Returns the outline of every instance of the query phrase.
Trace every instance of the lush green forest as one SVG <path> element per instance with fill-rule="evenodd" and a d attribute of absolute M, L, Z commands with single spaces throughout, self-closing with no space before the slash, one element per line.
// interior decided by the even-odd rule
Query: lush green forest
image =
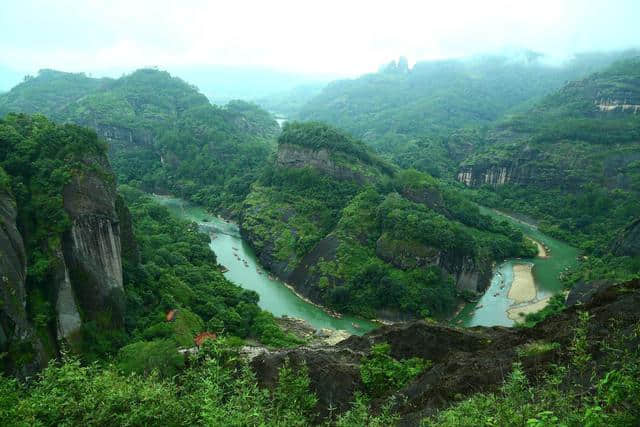
<path fill-rule="evenodd" d="M 298 339 L 285 333 L 276 325 L 273 316 L 257 307 L 258 295 L 242 289 L 226 280 L 218 268 L 215 255 L 209 248 L 209 237 L 192 224 L 175 219 L 166 209 L 157 205 L 139 190 L 123 184 L 116 205 L 119 215 L 131 224 L 131 235 L 122 235 L 126 311 L 124 328 L 106 326 L 98 320 L 83 322 L 81 355 L 87 361 L 116 355 L 120 347 L 127 344 L 120 353 L 155 354 L 154 365 L 144 367 L 173 370 L 178 347 L 193 347 L 193 337 L 202 331 L 225 332 L 230 336 L 256 339 L 266 345 L 282 347 L 300 343 Z M 93 131 L 73 125 L 58 126 L 43 117 L 10 114 L 0 122 L 0 182 L 3 192 L 14 196 L 17 207 L 17 227 L 24 239 L 27 269 L 26 284 L 28 315 L 51 356 L 57 352 L 55 343 L 56 279 L 62 260 L 62 240 L 71 227 L 69 215 L 63 206 L 63 196 L 73 176 L 94 172 L 110 186 L 115 186 L 114 176 L 105 160 L 106 146 Z M 177 310 L 176 322 L 165 322 L 165 314 L 170 310 Z M 129 364 L 143 363 L 142 359 Z"/>
<path fill-rule="evenodd" d="M 622 279 L 638 271 L 638 260 L 614 260 L 609 254 L 612 241 L 640 213 L 640 150 L 638 146 L 640 135 L 640 118 L 635 112 L 635 105 L 640 105 L 640 60 L 636 58 L 621 61 L 582 80 L 569 83 L 560 90 L 546 97 L 529 112 L 508 117 L 487 132 L 477 151 L 462 161 L 461 171 L 471 173 L 471 185 L 480 188 L 468 194 L 480 202 L 527 215 L 539 220 L 541 230 L 578 246 L 588 254 L 601 258 L 613 270 L 620 271 Z M 506 170 L 510 177 L 504 185 L 493 183 L 483 187 L 477 182 L 487 171 Z M 594 259 L 584 265 L 587 271 L 596 270 L 608 277 L 612 276 L 596 266 Z"/>
<path fill-rule="evenodd" d="M 505 223 L 498 224 L 482 214 L 455 189 L 423 173 L 413 170 L 397 172 L 390 165 L 379 159 L 362 143 L 329 126 L 319 123 L 292 123 L 286 125 L 278 140 L 279 146 L 277 158 L 264 172 L 245 201 L 241 224 L 242 230 L 267 265 L 279 275 L 292 281 L 322 303 L 339 310 L 371 317 L 386 310 L 401 316 L 445 316 L 452 311 L 463 288 L 454 278 L 462 270 L 490 272 L 491 263 L 509 257 L 534 255 L 535 249 L 524 241 L 522 234 Z M 467 285 L 470 295 L 482 289 L 481 282 Z M 328 152 L 323 164 L 316 161 L 315 153 Z M 290 158 L 299 160 L 293 167 Z"/>
<path fill-rule="evenodd" d="M 476 133 L 505 115 L 525 110 L 537 100 L 560 88 L 567 80 L 574 80 L 604 68 L 619 57 L 633 56 L 634 52 L 577 55 L 574 59 L 561 67 L 545 65 L 543 57 L 534 52 L 524 51 L 515 56 L 487 56 L 468 59 L 417 62 L 410 70 L 405 60 L 383 68 L 378 72 L 350 80 L 342 80 L 331 83 L 317 96 L 311 99 L 294 118 L 306 120 L 321 120 L 347 130 L 404 168 L 412 167 L 437 176 L 452 176 L 456 171 L 458 163 L 473 150 L 477 137 Z"/>
<path fill-rule="evenodd" d="M 256 106 L 242 101 L 232 101 L 224 107 L 214 106 L 193 86 L 162 71 L 143 69 L 117 79 L 93 79 L 81 74 L 73 74 L 44 69 L 35 77 L 30 77 L 7 93 L 0 96 L 0 116 L 9 111 L 46 114 L 58 122 L 70 122 L 94 128 L 100 135 L 109 141 L 110 159 L 120 183 L 128 183 L 149 192 L 170 192 L 192 200 L 214 210 L 234 215 L 272 148 L 271 140 L 279 130 L 277 124 L 270 115 Z"/>
<path fill-rule="evenodd" d="M 252 103 L 232 101 L 222 108 L 211 104 L 196 88 L 160 70 L 143 69 L 117 79 L 93 79 L 85 75 L 43 70 L 0 97 L 0 203 L 2 268 L 14 275 L 26 274 L 22 291 L 3 275 L 0 348 L 0 364 L 7 373 L 29 364 L 39 350 L 4 332 L 18 329 L 15 317 L 22 309 L 50 364 L 26 381 L 0 376 L 0 422 L 4 425 L 141 425 L 165 423 L 171 425 L 394 425 L 403 414 L 394 412 L 410 394 L 435 376 L 476 367 L 475 352 L 495 346 L 502 353 L 490 355 L 503 370 L 500 387 L 480 386 L 462 394 L 437 396 L 446 404 L 419 416 L 423 425 L 591 425 L 636 425 L 640 416 L 639 327 L 628 306 L 638 307 L 634 281 L 640 273 L 639 225 L 640 199 L 640 61 L 637 57 L 608 64 L 623 54 L 580 56 L 565 68 L 551 69 L 530 52 L 518 60 L 497 57 L 419 63 L 410 70 L 404 59 L 358 79 L 333 83 L 300 107 L 315 89 L 268 101 L 311 121 L 286 123 L 281 132 L 271 115 Z M 555 296 L 544 310 L 528 316 L 521 328 L 468 330 L 440 325 L 463 301 L 475 299 L 484 291 L 495 265 L 505 259 L 534 257 L 538 249 L 513 226 L 480 213 L 477 203 L 527 217 L 544 232 L 580 247 L 583 253 L 577 266 L 561 274 L 569 289 L 573 284 L 628 282 L 603 295 L 621 319 L 600 318 L 605 309 L 597 305 L 592 313 L 566 308 L 563 296 Z M 242 234 L 266 267 L 310 300 L 340 312 L 394 320 L 427 319 L 349 340 L 329 350 L 279 327 L 275 318 L 258 306 L 258 295 L 227 281 L 210 248 L 210 237 L 195 224 L 177 219 L 147 196 L 149 192 L 172 193 L 239 220 Z M 95 180 L 77 191 L 106 205 L 113 192 L 117 218 L 109 219 L 119 234 L 123 280 L 122 323 L 117 303 L 95 314 L 81 306 L 82 322 L 78 341 L 61 339 L 58 295 L 73 224 L 68 201 L 72 181 Z M 338 402 L 346 412 L 323 407 L 328 375 L 304 364 L 307 357 L 326 370 L 335 357 L 355 372 L 353 401 Z M 442 344 L 451 360 L 397 356 L 413 344 L 410 328 L 417 325 L 427 338 L 447 334 Z M 570 341 L 549 340 L 556 320 L 565 326 Z M 196 351 L 194 337 L 202 333 L 216 334 Z M 24 241 L 24 250 L 13 240 L 12 221 Z M 408 341 L 391 345 L 383 340 L 399 336 Z M 106 214 L 87 210 L 86 216 L 103 220 Z M 25 262 L 6 267 L 24 252 Z"/>

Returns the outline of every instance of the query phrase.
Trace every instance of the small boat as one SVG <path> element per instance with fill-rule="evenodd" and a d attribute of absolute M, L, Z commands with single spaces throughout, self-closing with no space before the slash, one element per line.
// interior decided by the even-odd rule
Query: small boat
<path fill-rule="evenodd" d="M 499 291 L 498 293 L 496 293 L 492 296 L 496 297 L 499 296 Z"/>
<path fill-rule="evenodd" d="M 360 329 L 360 325 L 358 323 L 352 322 L 351 326 L 357 329 Z"/>
<path fill-rule="evenodd" d="M 237 249 L 239 248 L 233 247 L 231 248 L 235 251 L 239 250 Z"/>
<path fill-rule="evenodd" d="M 476 305 L 476 309 L 484 308 L 483 307 L 483 305 L 481 304 L 477 306 Z"/>

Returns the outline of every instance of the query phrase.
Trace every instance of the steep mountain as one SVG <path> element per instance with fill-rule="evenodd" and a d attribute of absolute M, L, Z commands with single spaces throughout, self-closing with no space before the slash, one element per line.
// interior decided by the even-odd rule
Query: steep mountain
<path fill-rule="evenodd" d="M 109 143 L 110 158 L 120 182 L 130 182 L 147 191 L 162 192 L 170 191 L 199 202 L 210 208 L 233 213 L 248 190 L 248 184 L 255 179 L 257 171 L 271 150 L 270 141 L 279 130 L 277 124 L 270 115 L 252 104 L 235 101 L 222 108 L 214 106 L 194 87 L 164 72 L 151 69 L 143 69 L 117 79 L 92 79 L 84 75 L 45 70 L 0 96 L 0 115 L 7 112 L 43 113 L 60 122 L 68 122 L 92 128 Z"/>
<path fill-rule="evenodd" d="M 607 247 L 616 232 L 635 218 L 640 207 L 640 144 L 640 59 L 636 58 L 618 62 L 603 71 L 567 84 L 557 92 L 547 97 L 527 112 L 509 117 L 488 131 L 476 151 L 461 163 L 457 177 L 459 181 L 470 187 L 486 186 L 492 193 L 484 200 L 491 200 L 492 194 L 499 198 L 493 202 L 506 208 L 525 213 L 546 221 L 543 225 L 560 237 L 581 244 L 586 251 Z"/>
<path fill-rule="evenodd" d="M 537 99 L 561 87 L 566 81 L 575 79 L 604 68 L 616 59 L 632 53 L 579 55 L 562 67 L 545 65 L 544 58 L 532 52 L 523 52 L 517 56 L 502 56 L 482 57 L 460 60 L 444 60 L 420 62 L 409 70 L 405 60 L 394 63 L 373 74 L 368 74 L 356 79 L 333 82 L 302 108 L 296 118 L 304 120 L 322 120 L 348 131 L 379 151 L 387 155 L 402 167 L 413 167 L 436 175 L 453 176 L 458 163 L 473 149 L 473 143 L 478 139 L 477 128 L 490 124 L 507 113 L 523 109 Z"/>
<path fill-rule="evenodd" d="M 138 190 L 123 185 L 116 194 L 116 181 L 107 159 L 107 146 L 93 131 L 74 125 L 56 125 L 40 115 L 11 114 L 0 121 L 0 276 L 3 282 L 0 291 L 0 370 L 28 377 L 68 350 L 87 362 L 117 355 L 124 370 L 139 372 L 158 368 L 164 373 L 173 372 L 185 363 L 177 348 L 191 348 L 198 334 L 209 331 L 226 333 L 237 337 L 258 339 L 268 345 L 288 346 L 300 341 L 280 330 L 272 316 L 258 308 L 258 294 L 242 289 L 225 279 L 209 246 L 210 238 L 194 224 L 177 220 Z M 171 323 L 164 318 L 167 312 L 174 312 Z"/>
<path fill-rule="evenodd" d="M 255 249 L 263 264 L 280 277 L 289 282 L 302 294 L 314 301 L 342 311 L 354 312 L 371 317 L 380 315 L 393 318 L 448 314 L 456 304 L 456 293 L 472 295 L 483 290 L 490 280 L 492 261 L 507 257 L 531 254 L 532 248 L 523 241 L 522 235 L 505 224 L 498 224 L 479 214 L 477 207 L 467 202 L 455 191 L 416 171 L 397 171 L 376 157 L 364 144 L 329 126 L 319 123 L 292 123 L 285 126 L 278 140 L 278 151 L 271 165 L 254 185 L 244 204 L 240 225 L 242 233 Z"/>
<path fill-rule="evenodd" d="M 77 350 L 82 344 L 81 327 L 88 322 L 95 322 L 100 329 L 122 329 L 124 325 L 124 294 L 121 258 L 120 221 L 115 209 L 115 182 L 106 158 L 105 148 L 93 132 L 71 125 L 57 126 L 40 116 L 8 115 L 0 124 L 0 166 L 2 170 L 2 222 L 2 275 L 5 279 L 2 310 L 2 346 L 8 355 L 2 360 L 5 369 L 27 374 L 44 365 L 47 359 L 56 355 L 63 343 Z"/>

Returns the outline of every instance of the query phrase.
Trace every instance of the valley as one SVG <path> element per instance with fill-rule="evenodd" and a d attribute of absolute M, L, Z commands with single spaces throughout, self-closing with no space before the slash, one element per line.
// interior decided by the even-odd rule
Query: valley
<path fill-rule="evenodd" d="M 339 318 L 299 296 L 283 282 L 274 277 L 260 265 L 252 249 L 242 238 L 236 224 L 224 220 L 205 211 L 206 210 L 179 199 L 167 196 L 154 196 L 154 200 L 165 206 L 175 215 L 183 219 L 197 222 L 203 231 L 211 235 L 211 249 L 216 255 L 219 263 L 229 270 L 223 274 L 232 282 L 244 288 L 254 291 L 260 296 L 259 306 L 278 317 L 285 316 L 301 318 L 317 329 L 327 328 L 347 331 L 353 334 L 361 335 L 376 327 L 375 323 L 364 319 L 342 314 Z"/>
<path fill-rule="evenodd" d="M 491 326 L 495 325 L 512 326 L 518 321 L 524 320 L 520 313 L 528 313 L 541 310 L 553 295 L 561 294 L 564 290 L 560 277 L 568 270 L 577 265 L 579 252 L 576 248 L 542 233 L 537 227 L 526 222 L 488 208 L 481 208 L 482 212 L 499 220 L 507 220 L 522 231 L 526 235 L 542 245 L 545 256 L 540 256 L 541 252 L 534 258 L 525 260 L 515 259 L 504 261 L 494 268 L 494 275 L 489 286 L 482 297 L 476 303 L 468 304 L 454 320 L 454 323 L 469 326 Z M 519 266 L 528 266 L 525 270 L 518 271 L 523 281 L 527 282 L 524 287 L 525 297 L 518 301 L 510 292 L 515 279 L 514 270 Z"/>
<path fill-rule="evenodd" d="M 410 65 L 404 56 L 360 77 L 296 87 L 293 81 L 270 96 L 254 93 L 257 104 L 237 99 L 218 106 L 191 83 L 152 66 L 109 78 L 42 68 L 0 97 L 0 425 L 91 425 L 207 425 L 446 426 L 517 425 L 636 425 L 640 417 L 640 130 L 640 51 L 634 49 L 576 55 L 557 66 L 534 52 L 427 60 Z M 225 87 L 223 82 L 208 82 L 207 88 Z"/>

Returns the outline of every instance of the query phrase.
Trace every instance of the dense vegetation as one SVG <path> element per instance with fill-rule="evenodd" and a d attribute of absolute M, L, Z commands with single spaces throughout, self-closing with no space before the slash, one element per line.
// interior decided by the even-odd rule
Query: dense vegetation
<path fill-rule="evenodd" d="M 610 268 L 621 272 L 617 279 L 628 278 L 633 271 L 638 272 L 638 262 L 617 260 L 608 255 L 611 242 L 624 227 L 637 217 L 640 207 L 640 153 L 638 145 L 640 137 L 640 116 L 634 113 L 640 102 L 640 59 L 634 58 L 618 62 L 606 69 L 579 81 L 569 83 L 561 90 L 547 97 L 528 113 L 515 115 L 506 119 L 489 132 L 477 151 L 462 163 L 461 170 L 481 172 L 499 168 L 509 169 L 512 177 L 505 185 L 486 186 L 470 194 L 483 203 L 528 215 L 539 220 L 541 230 L 578 246 L 589 255 L 594 255 L 605 261 L 607 268 L 598 268 L 598 260 L 585 263 L 585 270 L 599 270 L 593 277 L 612 276 L 605 271 Z"/>
<path fill-rule="evenodd" d="M 278 130 L 277 124 L 270 115 L 254 105 L 241 101 L 234 101 L 222 108 L 214 106 L 194 87 L 164 72 L 151 69 L 143 69 L 117 79 L 93 79 L 81 74 L 72 74 L 43 69 L 37 77 L 29 78 L 9 92 L 0 96 L 0 115 L 10 111 L 43 113 L 58 121 L 75 123 L 93 128 L 110 142 L 110 159 L 120 182 L 131 184 L 146 191 L 171 192 L 202 204 L 211 209 L 234 214 L 271 149 L 270 141 Z"/>
<path fill-rule="evenodd" d="M 400 418 L 378 400 L 375 410 L 368 404 L 374 396 L 389 396 L 431 366 L 429 362 L 417 359 L 398 361 L 389 357 L 389 345 L 382 343 L 374 346 L 369 356 L 364 358 L 360 367 L 363 381 L 369 392 L 355 395 L 352 409 L 339 416 L 330 414 L 326 421 L 318 420 L 316 410 L 317 398 L 310 388 L 310 380 L 305 365 L 294 368 L 290 362 L 285 362 L 279 371 L 277 382 L 272 391 L 261 390 L 252 371 L 238 354 L 237 343 L 223 338 L 206 344 L 190 366 L 171 378 L 162 378 L 155 372 L 145 375 L 128 373 L 118 364 L 97 364 L 83 366 L 71 358 L 51 365 L 29 384 L 23 384 L 5 377 L 0 377 L 0 422 L 4 425 L 57 425 L 66 423 L 88 425 L 140 425 L 155 424 L 178 425 L 303 425 L 315 424 L 345 426 L 393 426 Z M 563 349 L 555 342 L 533 341 L 517 347 L 517 362 L 498 391 L 476 393 L 422 420 L 422 426 L 525 425 L 532 426 L 560 425 L 573 426 L 634 426 L 640 419 L 640 326 L 637 322 L 624 328 L 612 319 L 610 335 L 601 342 L 593 342 L 589 326 L 592 316 L 587 312 L 581 312 L 569 345 Z M 522 366 L 526 360 L 541 360 L 551 354 L 560 355 L 557 363 L 537 375 L 526 374 Z"/>
<path fill-rule="evenodd" d="M 534 249 L 523 240 L 522 234 L 504 223 L 499 224 L 480 214 L 477 207 L 467 201 L 453 188 L 417 171 L 404 171 L 397 173 L 357 141 L 334 128 L 314 122 L 287 125 L 279 138 L 278 160 L 267 167 L 246 200 L 241 225 L 244 233 L 270 268 L 282 277 L 289 278 L 301 288 L 310 286 L 315 299 L 335 309 L 371 317 L 386 310 L 393 316 L 443 316 L 451 312 L 457 301 L 455 277 L 450 277 L 466 263 L 468 268 L 489 271 L 492 261 L 512 256 L 531 256 Z M 294 167 L 289 166 L 289 157 L 303 160 Z M 314 154 L 324 150 L 327 154 L 316 158 Z"/>
<path fill-rule="evenodd" d="M 0 172 L 2 189 L 14 198 L 17 206 L 17 226 L 23 238 L 27 257 L 26 286 L 28 290 L 28 312 L 47 353 L 54 354 L 56 350 L 55 340 L 54 289 L 54 278 L 62 262 L 62 234 L 70 228 L 71 223 L 63 205 L 63 189 L 73 177 L 91 171 L 100 173 L 106 182 L 114 186 L 114 178 L 108 167 L 99 161 L 105 157 L 106 145 L 90 130 L 72 125 L 57 126 L 42 116 L 33 116 L 9 114 L 0 121 Z"/>
<path fill-rule="evenodd" d="M 588 312 L 582 312 L 571 347 L 566 349 L 569 357 L 567 362 L 552 367 L 535 383 L 524 374 L 521 365 L 516 364 L 498 393 L 480 393 L 431 418 L 422 421 L 425 426 L 525 425 L 530 426 L 562 425 L 567 426 L 598 426 L 602 425 L 623 426 L 637 425 L 640 420 L 640 345 L 640 324 L 637 323 L 627 330 L 623 330 L 613 322 L 610 336 L 602 343 L 591 343 L 588 331 L 590 316 Z M 557 348 L 557 343 L 539 342 L 526 345 L 520 351 L 520 358 L 539 357 Z"/>
<path fill-rule="evenodd" d="M 566 82 L 604 68 L 617 58 L 632 55 L 633 51 L 616 54 L 591 54 L 579 55 L 562 67 L 544 65 L 544 57 L 533 52 L 524 51 L 510 57 L 498 56 L 481 57 L 462 60 L 447 60 L 419 62 L 409 70 L 405 59 L 381 69 L 378 73 L 368 74 L 353 80 L 342 80 L 331 83 L 301 109 L 296 118 L 306 120 L 322 120 L 349 131 L 405 168 L 412 167 L 443 177 L 450 176 L 456 171 L 457 165 L 473 148 L 475 141 L 475 132 L 510 113 L 524 110 L 536 100 L 552 92 Z"/>
<path fill-rule="evenodd" d="M 193 347 L 193 338 L 202 331 L 222 332 L 235 337 L 257 339 L 267 345 L 282 347 L 300 343 L 296 338 L 281 331 L 271 315 L 257 307 L 258 295 L 240 288 L 226 280 L 217 266 L 216 257 L 210 249 L 208 235 L 199 232 L 197 225 L 174 219 L 166 209 L 155 204 L 140 191 L 126 185 L 119 188 L 124 198 L 118 200 L 116 208 L 123 217 L 130 215 L 134 234 L 122 236 L 126 309 L 125 329 L 106 327 L 95 321 L 83 322 L 81 356 L 88 361 L 115 355 L 119 348 L 129 343 L 120 353 L 144 355 L 138 362 L 129 360 L 131 369 L 150 369 L 150 365 L 171 372 L 180 361 L 177 347 Z M 30 318 L 50 358 L 58 352 L 56 341 L 56 313 L 57 275 L 63 262 L 61 240 L 72 224 L 63 206 L 63 191 L 74 175 L 96 172 L 110 187 L 115 188 L 114 178 L 106 161 L 106 146 L 93 131 L 73 125 L 56 125 L 42 116 L 33 116 L 9 114 L 0 123 L 0 184 L 4 193 L 10 193 L 15 199 L 18 210 L 17 226 L 24 240 L 27 257 L 27 305 Z M 178 311 L 174 322 L 165 322 L 165 315 L 171 309 Z"/>
<path fill-rule="evenodd" d="M 197 225 L 176 219 L 165 208 L 158 205 L 138 190 L 127 186 L 121 186 L 120 190 L 131 212 L 139 253 L 139 261 L 124 259 L 125 288 L 127 300 L 127 328 L 135 347 L 134 353 L 143 354 L 146 359 L 155 351 L 168 357 L 177 354 L 177 347 L 193 347 L 193 337 L 204 331 L 219 333 L 223 331 L 230 336 L 258 339 L 266 345 L 284 347 L 300 343 L 295 337 L 286 334 L 277 327 L 272 315 L 257 307 L 258 295 L 254 292 L 242 289 L 226 280 L 217 266 L 215 254 L 209 248 L 209 237 L 198 229 Z M 174 322 L 166 322 L 165 315 L 170 310 L 177 310 Z M 158 359 L 154 367 L 167 369 L 166 360 Z M 104 342 L 103 353 L 111 352 L 113 347 Z M 128 351 L 126 346 L 121 353 Z"/>

